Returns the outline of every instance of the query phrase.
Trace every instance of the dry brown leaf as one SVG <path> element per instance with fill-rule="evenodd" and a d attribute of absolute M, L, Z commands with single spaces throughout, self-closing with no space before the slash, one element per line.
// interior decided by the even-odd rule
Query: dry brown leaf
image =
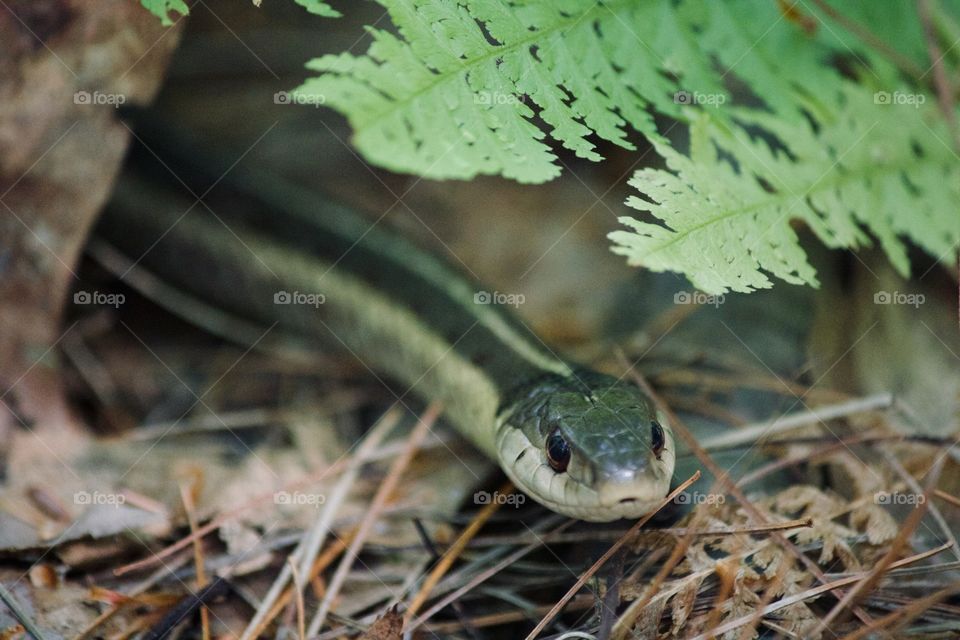
<path fill-rule="evenodd" d="M 398 612 L 396 606 L 389 609 L 372 624 L 364 633 L 361 637 L 361 640 L 400 640 L 402 636 L 403 617 Z"/>
<path fill-rule="evenodd" d="M 693 610 L 699 590 L 703 582 L 704 578 L 700 577 L 696 577 L 691 579 L 687 579 L 680 591 L 670 601 L 670 610 L 672 623 L 671 630 L 671 635 L 680 637 L 680 632 L 686 623 Z"/>

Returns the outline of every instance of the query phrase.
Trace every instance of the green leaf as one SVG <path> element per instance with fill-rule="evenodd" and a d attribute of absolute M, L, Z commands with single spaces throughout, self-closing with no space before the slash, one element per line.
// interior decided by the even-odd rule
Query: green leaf
<path fill-rule="evenodd" d="M 295 3 L 305 8 L 309 13 L 325 17 L 341 17 L 341 13 L 329 6 L 329 4 L 322 0 L 295 0 Z"/>
<path fill-rule="evenodd" d="M 189 14 L 189 8 L 183 0 L 141 0 L 142 6 L 160 19 L 163 26 L 170 26 L 174 24 L 170 17 L 170 13 L 173 12 L 185 16 Z"/>

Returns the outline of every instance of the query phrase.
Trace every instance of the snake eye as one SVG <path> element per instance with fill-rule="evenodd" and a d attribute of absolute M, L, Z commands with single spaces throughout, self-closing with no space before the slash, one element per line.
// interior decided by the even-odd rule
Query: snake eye
<path fill-rule="evenodd" d="M 569 463 L 571 454 L 569 446 L 567 442 L 556 428 L 548 437 L 546 441 L 546 451 L 548 463 L 554 471 L 561 473 L 565 471 Z"/>
<path fill-rule="evenodd" d="M 651 448 L 655 456 L 659 459 L 661 453 L 665 445 L 665 437 L 663 429 L 659 423 L 655 421 L 651 421 Z"/>

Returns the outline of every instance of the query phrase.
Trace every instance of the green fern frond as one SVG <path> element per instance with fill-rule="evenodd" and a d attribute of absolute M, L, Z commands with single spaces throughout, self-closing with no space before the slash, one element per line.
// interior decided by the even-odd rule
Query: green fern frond
<path fill-rule="evenodd" d="M 334 9 L 326 2 L 322 0 L 294 0 L 295 3 L 305 8 L 309 13 L 325 17 L 341 17 L 341 13 Z"/>
<path fill-rule="evenodd" d="M 830 247 L 859 247 L 877 239 L 901 274 L 909 272 L 905 239 L 940 257 L 960 241 L 956 211 L 958 172 L 947 132 L 929 94 L 902 87 L 920 106 L 882 104 L 874 95 L 897 95 L 903 68 L 924 68 L 926 47 L 914 7 L 898 3 L 881 13 L 852 3 L 841 8 L 874 33 L 891 38 L 893 54 L 875 50 L 825 19 L 806 31 L 790 21 L 776 2 L 686 0 L 674 3 L 639 0 L 378 0 L 388 9 L 398 34 L 370 28 L 373 42 L 365 55 L 328 55 L 308 64 L 322 75 L 310 79 L 297 91 L 323 100 L 349 118 L 356 146 L 369 161 L 391 169 L 439 179 L 498 174 L 524 182 L 543 182 L 560 173 L 552 145 L 559 144 L 585 159 L 600 160 L 597 139 L 631 149 L 631 129 L 648 138 L 670 170 L 642 169 L 630 183 L 645 195 L 627 203 L 658 218 L 659 224 L 623 218 L 630 230 L 611 233 L 615 251 L 650 269 L 681 271 L 706 292 L 747 291 L 771 286 L 770 275 L 794 283 L 818 283 L 790 224 L 801 219 Z M 677 123 L 689 129 L 690 151 L 681 154 L 669 134 Z M 653 114 L 665 115 L 670 128 L 659 131 Z M 846 77 L 837 72 L 836 60 L 845 60 Z"/>
<path fill-rule="evenodd" d="M 663 72 L 683 73 L 688 80 L 687 91 L 725 93 L 708 59 L 694 54 L 693 34 L 685 30 L 668 4 L 619 0 L 598 3 L 593 0 L 537 1 L 514 5 L 498 0 L 481 0 L 465 3 L 425 0 L 383 0 L 400 35 L 371 28 L 373 42 L 365 56 L 331 55 L 314 60 L 307 66 L 323 75 L 307 80 L 298 92 L 317 97 L 346 115 L 354 129 L 354 143 L 368 160 L 388 168 L 436 178 L 469 178 L 479 174 L 499 174 L 524 182 L 541 182 L 557 176 L 560 171 L 546 135 L 585 159 L 600 160 L 592 135 L 629 149 L 628 126 L 649 136 L 656 133 L 650 106 L 666 114 L 681 115 L 673 97 L 679 86 Z M 533 123 L 534 115 L 544 121 L 541 128 Z"/>
<path fill-rule="evenodd" d="M 184 16 L 189 15 L 189 8 L 183 0 L 141 0 L 142 6 L 160 19 L 163 26 L 170 26 L 174 24 L 170 17 L 171 12 Z"/>
<path fill-rule="evenodd" d="M 657 217 L 663 224 L 642 222 L 628 216 L 620 219 L 632 230 L 611 232 L 615 252 L 656 271 L 684 272 L 697 287 L 709 293 L 746 292 L 771 286 L 767 273 L 791 283 L 817 285 L 816 276 L 805 257 L 791 224 L 799 219 L 806 223 L 827 246 L 837 248 L 869 245 L 876 238 L 902 276 L 910 274 L 905 239 L 944 260 L 960 241 L 960 165 L 947 143 L 949 134 L 932 105 L 875 104 L 876 95 L 849 85 L 836 97 L 835 112 L 816 129 L 804 120 L 789 124 L 768 114 L 744 114 L 744 121 L 773 136 L 786 148 L 775 154 L 766 141 L 748 138 L 741 130 L 719 130 L 707 115 L 691 128 L 700 152 L 688 158 L 662 142 L 654 143 L 671 170 L 644 169 L 636 173 L 630 183 L 646 196 L 629 198 L 628 205 Z M 720 156 L 743 161 L 737 171 Z"/>

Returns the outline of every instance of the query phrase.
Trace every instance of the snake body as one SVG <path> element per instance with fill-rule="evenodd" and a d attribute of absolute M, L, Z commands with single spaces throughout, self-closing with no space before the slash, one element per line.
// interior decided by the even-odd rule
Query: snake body
<path fill-rule="evenodd" d="M 632 384 L 577 366 L 556 355 L 527 327 L 446 262 L 354 212 L 302 187 L 238 170 L 231 179 L 233 198 L 245 201 L 231 209 L 229 216 L 173 198 L 146 182 L 123 179 L 96 232 L 100 238 L 161 281 L 193 298 L 240 317 L 309 341 L 345 348 L 376 375 L 390 376 L 424 399 L 440 401 L 450 422 L 476 446 L 499 463 L 517 487 L 554 511 L 587 520 L 604 521 L 647 514 L 668 493 L 675 457 L 672 430 L 647 397 Z"/>

